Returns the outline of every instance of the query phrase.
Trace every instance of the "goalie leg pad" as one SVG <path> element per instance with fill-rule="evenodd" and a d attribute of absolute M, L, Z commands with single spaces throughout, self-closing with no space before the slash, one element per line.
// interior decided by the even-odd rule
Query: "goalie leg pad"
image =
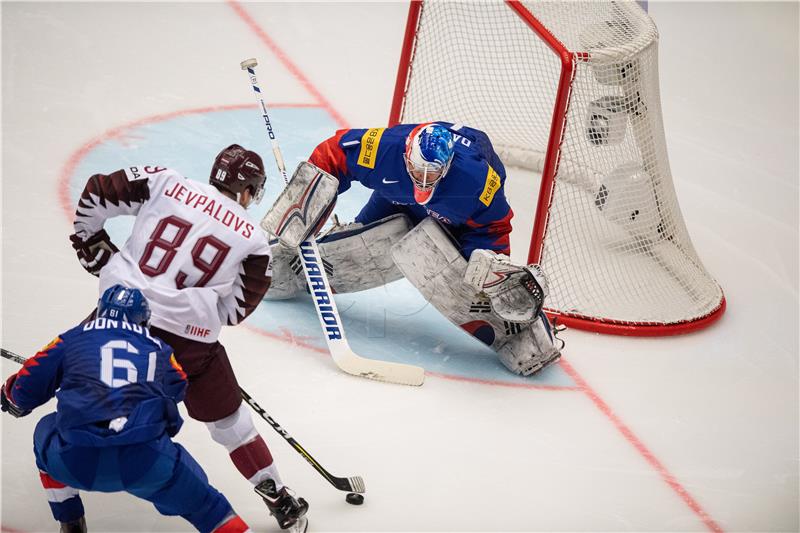
<path fill-rule="evenodd" d="M 336 293 L 347 293 L 365 290 L 386 284 L 400 279 L 403 275 L 392 260 L 390 254 L 391 248 L 413 227 L 407 215 L 396 214 L 366 225 L 354 222 L 333 230 L 317 241 L 332 290 Z M 295 250 L 290 250 L 282 246 L 273 246 L 273 279 L 265 299 L 274 300 L 291 298 L 306 292 L 306 282 L 299 256 Z"/>
<path fill-rule="evenodd" d="M 368 224 L 352 223 L 333 230 L 318 241 L 321 257 L 331 268 L 329 279 L 332 289 L 337 293 L 344 293 L 360 291 L 384 285 L 402 278 L 402 274 L 393 261 L 390 254 L 392 246 L 410 231 L 412 227 L 410 220 L 406 215 L 396 214 Z"/>
<path fill-rule="evenodd" d="M 450 321 L 495 350 L 505 366 L 513 372 L 528 375 L 535 373 L 557 359 L 561 354 L 553 341 L 548 321 L 536 317 L 531 324 L 522 324 L 504 319 L 493 311 L 488 297 L 463 281 L 468 266 L 452 238 L 438 222 L 431 218 L 426 218 L 392 248 L 392 257 L 405 277 L 420 291 L 424 298 Z"/>
<path fill-rule="evenodd" d="M 311 163 L 303 161 L 298 166 L 289 182 L 261 222 L 261 227 L 271 235 L 277 237 L 282 245 L 294 250 L 304 241 L 317 232 L 330 214 L 337 197 L 338 179 Z"/>
<path fill-rule="evenodd" d="M 544 312 L 540 312 L 537 320 L 523 328 L 519 334 L 508 337 L 505 343 L 497 349 L 497 353 L 502 363 L 512 372 L 525 376 L 532 375 L 558 360 L 561 355 L 560 350 L 557 345 L 549 322 Z"/>

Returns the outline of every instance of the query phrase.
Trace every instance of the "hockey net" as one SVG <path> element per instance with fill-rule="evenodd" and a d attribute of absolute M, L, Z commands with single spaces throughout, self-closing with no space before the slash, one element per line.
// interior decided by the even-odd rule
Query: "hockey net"
<path fill-rule="evenodd" d="M 410 8 L 390 124 L 442 120 L 466 124 L 487 131 L 504 163 L 542 173 L 528 261 L 540 263 L 551 281 L 546 310 L 567 325 L 609 333 L 637 335 L 667 335 L 699 329 L 713 322 L 725 311 L 723 291 L 701 264 L 685 227 L 672 182 L 661 115 L 657 62 L 658 33 L 650 17 L 634 2 L 482 2 L 413 1 Z"/>

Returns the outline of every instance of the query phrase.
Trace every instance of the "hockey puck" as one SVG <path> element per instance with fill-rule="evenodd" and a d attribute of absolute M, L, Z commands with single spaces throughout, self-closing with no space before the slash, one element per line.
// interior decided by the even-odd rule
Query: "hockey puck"
<path fill-rule="evenodd" d="M 347 504 L 356 505 L 362 505 L 364 501 L 364 496 L 360 494 L 356 493 L 348 493 L 346 497 Z"/>

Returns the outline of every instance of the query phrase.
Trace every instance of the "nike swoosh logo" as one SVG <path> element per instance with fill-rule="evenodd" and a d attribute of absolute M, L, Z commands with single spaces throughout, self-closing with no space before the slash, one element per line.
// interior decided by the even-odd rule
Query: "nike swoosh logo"
<path fill-rule="evenodd" d="M 382 181 L 382 183 L 387 184 L 391 184 L 400 182 L 398 181 L 400 180 L 389 181 L 385 178 L 383 178 Z"/>

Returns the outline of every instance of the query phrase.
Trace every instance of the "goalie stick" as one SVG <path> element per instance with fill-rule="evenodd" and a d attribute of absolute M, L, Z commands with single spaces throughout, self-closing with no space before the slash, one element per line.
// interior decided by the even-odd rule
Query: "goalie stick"
<path fill-rule="evenodd" d="M 343 326 L 322 263 L 317 244 L 313 237 L 301 243 L 299 253 L 308 285 L 313 288 L 312 298 L 325 335 L 328 348 L 336 365 L 346 373 L 379 381 L 418 386 L 423 384 L 425 371 L 421 367 L 366 358 L 360 356 L 353 351 L 345 337 Z M 250 82 L 260 108 L 278 170 L 282 175 L 285 183 L 289 182 L 284 162 L 255 73 L 256 59 L 248 59 L 240 63 L 242 70 L 246 70 L 249 75 Z"/>
<path fill-rule="evenodd" d="M 240 386 L 240 392 L 244 401 L 282 437 L 320 474 L 333 486 L 340 491 L 360 493 L 365 493 L 365 485 L 363 480 L 360 476 L 356 476 L 345 478 L 335 476 L 330 473 L 323 467 L 284 429 L 244 390 Z M 3 358 L 10 360 L 22 365 L 26 362 L 25 358 L 18 355 L 3 348 L 0 348 L 0 353 Z"/>

